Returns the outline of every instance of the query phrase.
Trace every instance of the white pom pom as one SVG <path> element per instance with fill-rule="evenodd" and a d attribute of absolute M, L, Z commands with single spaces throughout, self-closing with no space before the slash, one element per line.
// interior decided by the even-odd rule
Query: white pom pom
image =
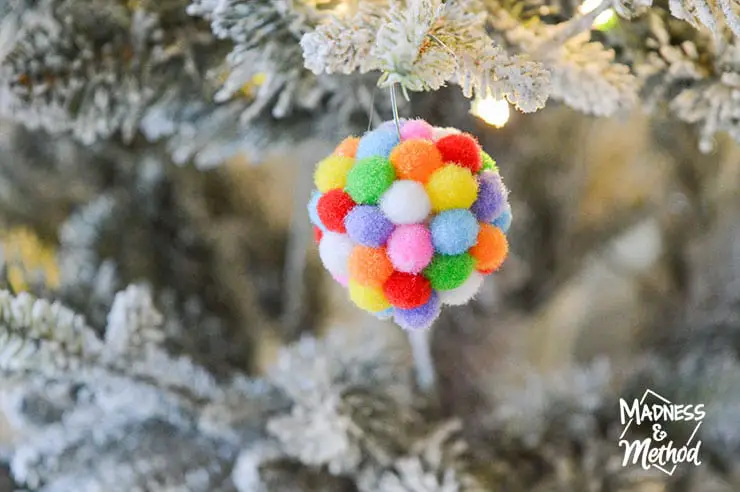
<path fill-rule="evenodd" d="M 473 271 L 467 280 L 460 286 L 451 290 L 439 291 L 440 298 L 443 303 L 449 305 L 462 305 L 466 303 L 476 295 L 483 283 L 484 279 L 483 275 L 475 271 Z"/>
<path fill-rule="evenodd" d="M 460 130 L 452 127 L 434 127 L 433 130 L 432 137 L 435 142 L 446 136 L 454 134 L 458 134 L 462 133 Z"/>
<path fill-rule="evenodd" d="M 423 185 L 417 181 L 407 180 L 400 180 L 393 183 L 389 189 L 381 196 L 380 203 L 380 208 L 389 220 L 395 224 L 412 224 L 424 222 L 431 211 L 431 205 L 430 200 Z"/>
<path fill-rule="evenodd" d="M 348 260 L 354 245 L 348 235 L 332 232 L 325 232 L 319 244 L 319 253 L 322 263 L 329 272 L 336 277 L 344 278 L 348 278 L 349 274 Z"/>

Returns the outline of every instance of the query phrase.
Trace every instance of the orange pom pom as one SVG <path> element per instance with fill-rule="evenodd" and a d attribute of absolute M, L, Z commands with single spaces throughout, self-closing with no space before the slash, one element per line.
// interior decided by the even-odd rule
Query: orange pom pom
<path fill-rule="evenodd" d="M 394 271 L 392 264 L 386 253 L 385 248 L 375 248 L 364 246 L 356 246 L 352 251 L 349 258 L 349 271 L 350 279 L 362 285 L 381 287 Z"/>
<path fill-rule="evenodd" d="M 352 158 L 354 158 L 360 141 L 360 137 L 347 137 L 337 146 L 334 152 L 335 155 Z"/>
<path fill-rule="evenodd" d="M 498 269 L 504 261 L 508 253 L 508 243 L 506 237 L 502 231 L 496 227 L 485 223 L 480 223 L 480 230 L 477 238 L 477 242 L 474 246 L 470 248 L 469 253 L 477 260 L 475 269 L 484 274 L 490 273 Z"/>
<path fill-rule="evenodd" d="M 425 183 L 433 172 L 442 167 L 443 163 L 442 155 L 435 145 L 435 144 L 429 141 L 420 139 L 413 139 L 402 142 L 393 149 L 390 155 L 390 160 L 396 171 L 397 179 L 415 180 Z"/>

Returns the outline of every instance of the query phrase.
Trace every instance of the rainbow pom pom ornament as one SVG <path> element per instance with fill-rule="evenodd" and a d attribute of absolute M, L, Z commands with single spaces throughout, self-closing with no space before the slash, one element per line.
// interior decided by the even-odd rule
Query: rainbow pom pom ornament
<path fill-rule="evenodd" d="M 350 299 L 359 307 L 382 319 L 392 319 L 406 331 L 429 328 L 439 315 L 442 305 L 463 305 L 476 295 L 485 277 L 500 268 L 508 253 L 506 234 L 512 218 L 507 191 L 493 159 L 481 149 L 475 137 L 452 128 L 436 128 L 419 119 L 400 121 L 400 133 L 392 120 L 359 138 L 351 136 L 341 142 L 332 154 L 318 163 L 314 177 L 316 189 L 308 208 L 322 262 L 333 278 L 348 289 Z"/>

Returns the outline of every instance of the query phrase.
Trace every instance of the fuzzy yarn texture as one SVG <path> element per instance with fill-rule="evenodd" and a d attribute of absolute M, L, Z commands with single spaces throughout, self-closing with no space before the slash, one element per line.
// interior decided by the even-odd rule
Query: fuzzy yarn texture
<path fill-rule="evenodd" d="M 492 225 L 497 227 L 506 234 L 510 228 L 513 218 L 511 208 L 508 202 L 503 208 L 499 216 L 492 221 Z"/>
<path fill-rule="evenodd" d="M 318 214 L 318 203 L 322 195 L 319 191 L 314 191 L 311 197 L 307 206 L 308 213 L 310 221 L 313 225 L 319 228 L 322 232 L 326 232 L 327 230 L 325 226 L 321 221 Z"/>
<path fill-rule="evenodd" d="M 411 224 L 424 222 L 431 212 L 431 203 L 424 187 L 421 183 L 411 180 L 399 180 L 394 182 L 388 190 L 383 195 L 380 200 L 380 208 L 388 219 L 395 224 Z"/>
<path fill-rule="evenodd" d="M 355 245 L 347 235 L 333 232 L 325 232 L 319 245 L 319 256 L 324 266 L 333 276 L 337 277 L 348 278 L 349 274 L 349 257 Z"/>
<path fill-rule="evenodd" d="M 403 141 L 413 139 L 417 139 L 432 140 L 434 128 L 424 120 L 418 119 L 410 120 L 404 123 L 401 128 L 401 140 Z"/>
<path fill-rule="evenodd" d="M 346 232 L 345 221 L 345 217 L 356 205 L 350 196 L 345 191 L 338 189 L 329 191 L 321 196 L 317 204 L 317 210 L 319 219 L 325 226 L 327 230 L 334 232 L 342 233 Z"/>
<path fill-rule="evenodd" d="M 454 289 L 460 287 L 466 281 L 473 271 L 475 264 L 474 258 L 468 252 L 463 254 L 451 256 L 447 255 L 435 255 L 429 266 L 425 269 L 424 273 L 425 277 L 429 279 L 433 288 L 441 291 Z"/>
<path fill-rule="evenodd" d="M 473 173 L 478 173 L 481 168 L 481 151 L 476 139 L 472 136 L 468 134 L 454 134 L 443 137 L 435 143 L 445 163 L 454 163 L 462 167 L 466 167 Z"/>
<path fill-rule="evenodd" d="M 489 154 L 484 151 L 481 151 L 482 169 L 484 171 L 492 171 L 498 173 L 498 168 L 496 162 Z"/>
<path fill-rule="evenodd" d="M 385 248 L 373 248 L 365 246 L 356 246 L 352 251 L 349 258 L 349 276 L 351 280 L 363 285 L 381 287 L 394 271 L 394 268 L 387 254 Z"/>
<path fill-rule="evenodd" d="M 438 169 L 443 166 L 443 162 L 442 155 L 436 145 L 431 141 L 420 139 L 406 140 L 394 148 L 390 155 L 390 159 L 391 163 L 395 169 L 396 175 L 401 179 L 414 180 L 426 183 L 431 175 Z"/>
<path fill-rule="evenodd" d="M 390 162 L 386 158 L 377 156 L 357 160 L 347 176 L 346 189 L 347 193 L 358 203 L 363 204 L 376 204 L 381 196 L 392 184 L 396 178 L 394 169 Z"/>
<path fill-rule="evenodd" d="M 331 155 L 320 162 L 317 167 L 314 174 L 314 183 L 318 190 L 324 193 L 334 189 L 343 189 L 346 183 L 347 174 L 354 164 L 354 159 L 350 157 L 346 157 L 337 155 Z"/>
<path fill-rule="evenodd" d="M 434 250 L 431 233 L 425 225 L 419 224 L 414 224 L 410 225 L 402 225 L 397 227 L 391 236 L 388 242 L 388 255 L 393 266 L 397 271 L 411 273 L 419 273 L 428 265 L 434 254 Z"/>
<path fill-rule="evenodd" d="M 398 132 L 394 125 L 389 125 L 381 127 L 366 134 L 359 140 L 354 159 L 359 160 L 371 157 L 377 157 L 388 158 L 392 150 L 399 142 Z"/>
<path fill-rule="evenodd" d="M 476 244 L 470 250 L 470 254 L 476 261 L 476 268 L 481 271 L 494 271 L 500 267 L 508 253 L 508 244 L 505 234 L 498 228 L 489 224 L 482 224 L 478 236 Z"/>
<path fill-rule="evenodd" d="M 450 290 L 445 290 L 439 291 L 441 302 L 448 305 L 463 305 L 470 301 L 477 294 L 481 287 L 485 278 L 484 275 L 477 271 L 473 271 L 465 282 L 458 287 Z"/>
<path fill-rule="evenodd" d="M 426 185 L 426 189 L 432 205 L 432 211 L 437 212 L 452 209 L 465 209 L 470 208 L 477 198 L 478 182 L 469 169 L 458 166 L 453 164 L 449 164 L 439 169 L 431 175 Z"/>
<path fill-rule="evenodd" d="M 436 127 L 433 129 L 432 140 L 436 142 L 445 137 L 449 135 L 461 134 L 462 132 L 461 130 L 451 127 Z"/>
<path fill-rule="evenodd" d="M 512 218 L 507 191 L 494 160 L 481 149 L 476 138 L 455 128 L 436 128 L 419 119 L 382 122 L 378 128 L 359 137 L 347 137 L 325 158 L 317 164 L 314 175 L 315 190 L 307 207 L 322 263 L 336 281 L 347 288 L 350 301 L 379 319 L 391 319 L 406 331 L 429 328 L 440 314 L 442 305 L 464 305 L 480 291 L 486 275 L 498 269 L 508 254 L 507 232 Z"/>
<path fill-rule="evenodd" d="M 360 284 L 350 279 L 349 284 L 349 292 L 350 298 L 357 306 L 366 311 L 374 313 L 387 309 L 391 306 L 382 289 L 378 287 L 368 286 Z"/>
<path fill-rule="evenodd" d="M 470 210 L 464 209 L 454 209 L 441 212 L 432 219 L 430 226 L 431 233 L 434 250 L 445 255 L 455 255 L 462 254 L 476 243 L 479 230 L 479 225 L 475 216 Z"/>
<path fill-rule="evenodd" d="M 379 247 L 385 245 L 394 229 L 394 225 L 384 214 L 379 207 L 368 205 L 360 205 L 353 208 L 346 216 L 344 221 L 346 230 L 351 239 L 359 244 L 372 247 Z"/>
<path fill-rule="evenodd" d="M 423 329 L 428 327 L 439 317 L 441 310 L 440 296 L 433 291 L 428 301 L 424 304 L 416 308 L 410 309 L 396 309 L 394 315 L 394 321 L 404 329 L 411 330 Z"/>
<path fill-rule="evenodd" d="M 476 200 L 471 207 L 472 212 L 476 215 L 477 219 L 482 222 L 490 222 L 496 217 L 500 215 L 507 202 L 508 193 L 499 174 L 489 171 L 484 171 L 477 176 L 478 184 L 478 195 Z"/>
<path fill-rule="evenodd" d="M 423 276 L 402 272 L 394 272 L 384 284 L 383 290 L 387 298 L 395 308 L 408 309 L 419 307 L 427 302 L 432 293 L 432 288 L 429 280 Z"/>
<path fill-rule="evenodd" d="M 352 136 L 344 139 L 336 148 L 333 155 L 347 157 L 354 159 L 360 142 L 360 138 Z"/>

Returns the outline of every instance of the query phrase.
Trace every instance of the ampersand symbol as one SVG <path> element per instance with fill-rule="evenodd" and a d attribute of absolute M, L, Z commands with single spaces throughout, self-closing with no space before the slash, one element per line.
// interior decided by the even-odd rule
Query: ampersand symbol
<path fill-rule="evenodd" d="M 660 424 L 654 424 L 652 427 L 653 432 L 652 435 L 653 439 L 657 442 L 659 442 L 663 440 L 667 436 L 666 432 L 662 430 L 662 428 Z"/>

